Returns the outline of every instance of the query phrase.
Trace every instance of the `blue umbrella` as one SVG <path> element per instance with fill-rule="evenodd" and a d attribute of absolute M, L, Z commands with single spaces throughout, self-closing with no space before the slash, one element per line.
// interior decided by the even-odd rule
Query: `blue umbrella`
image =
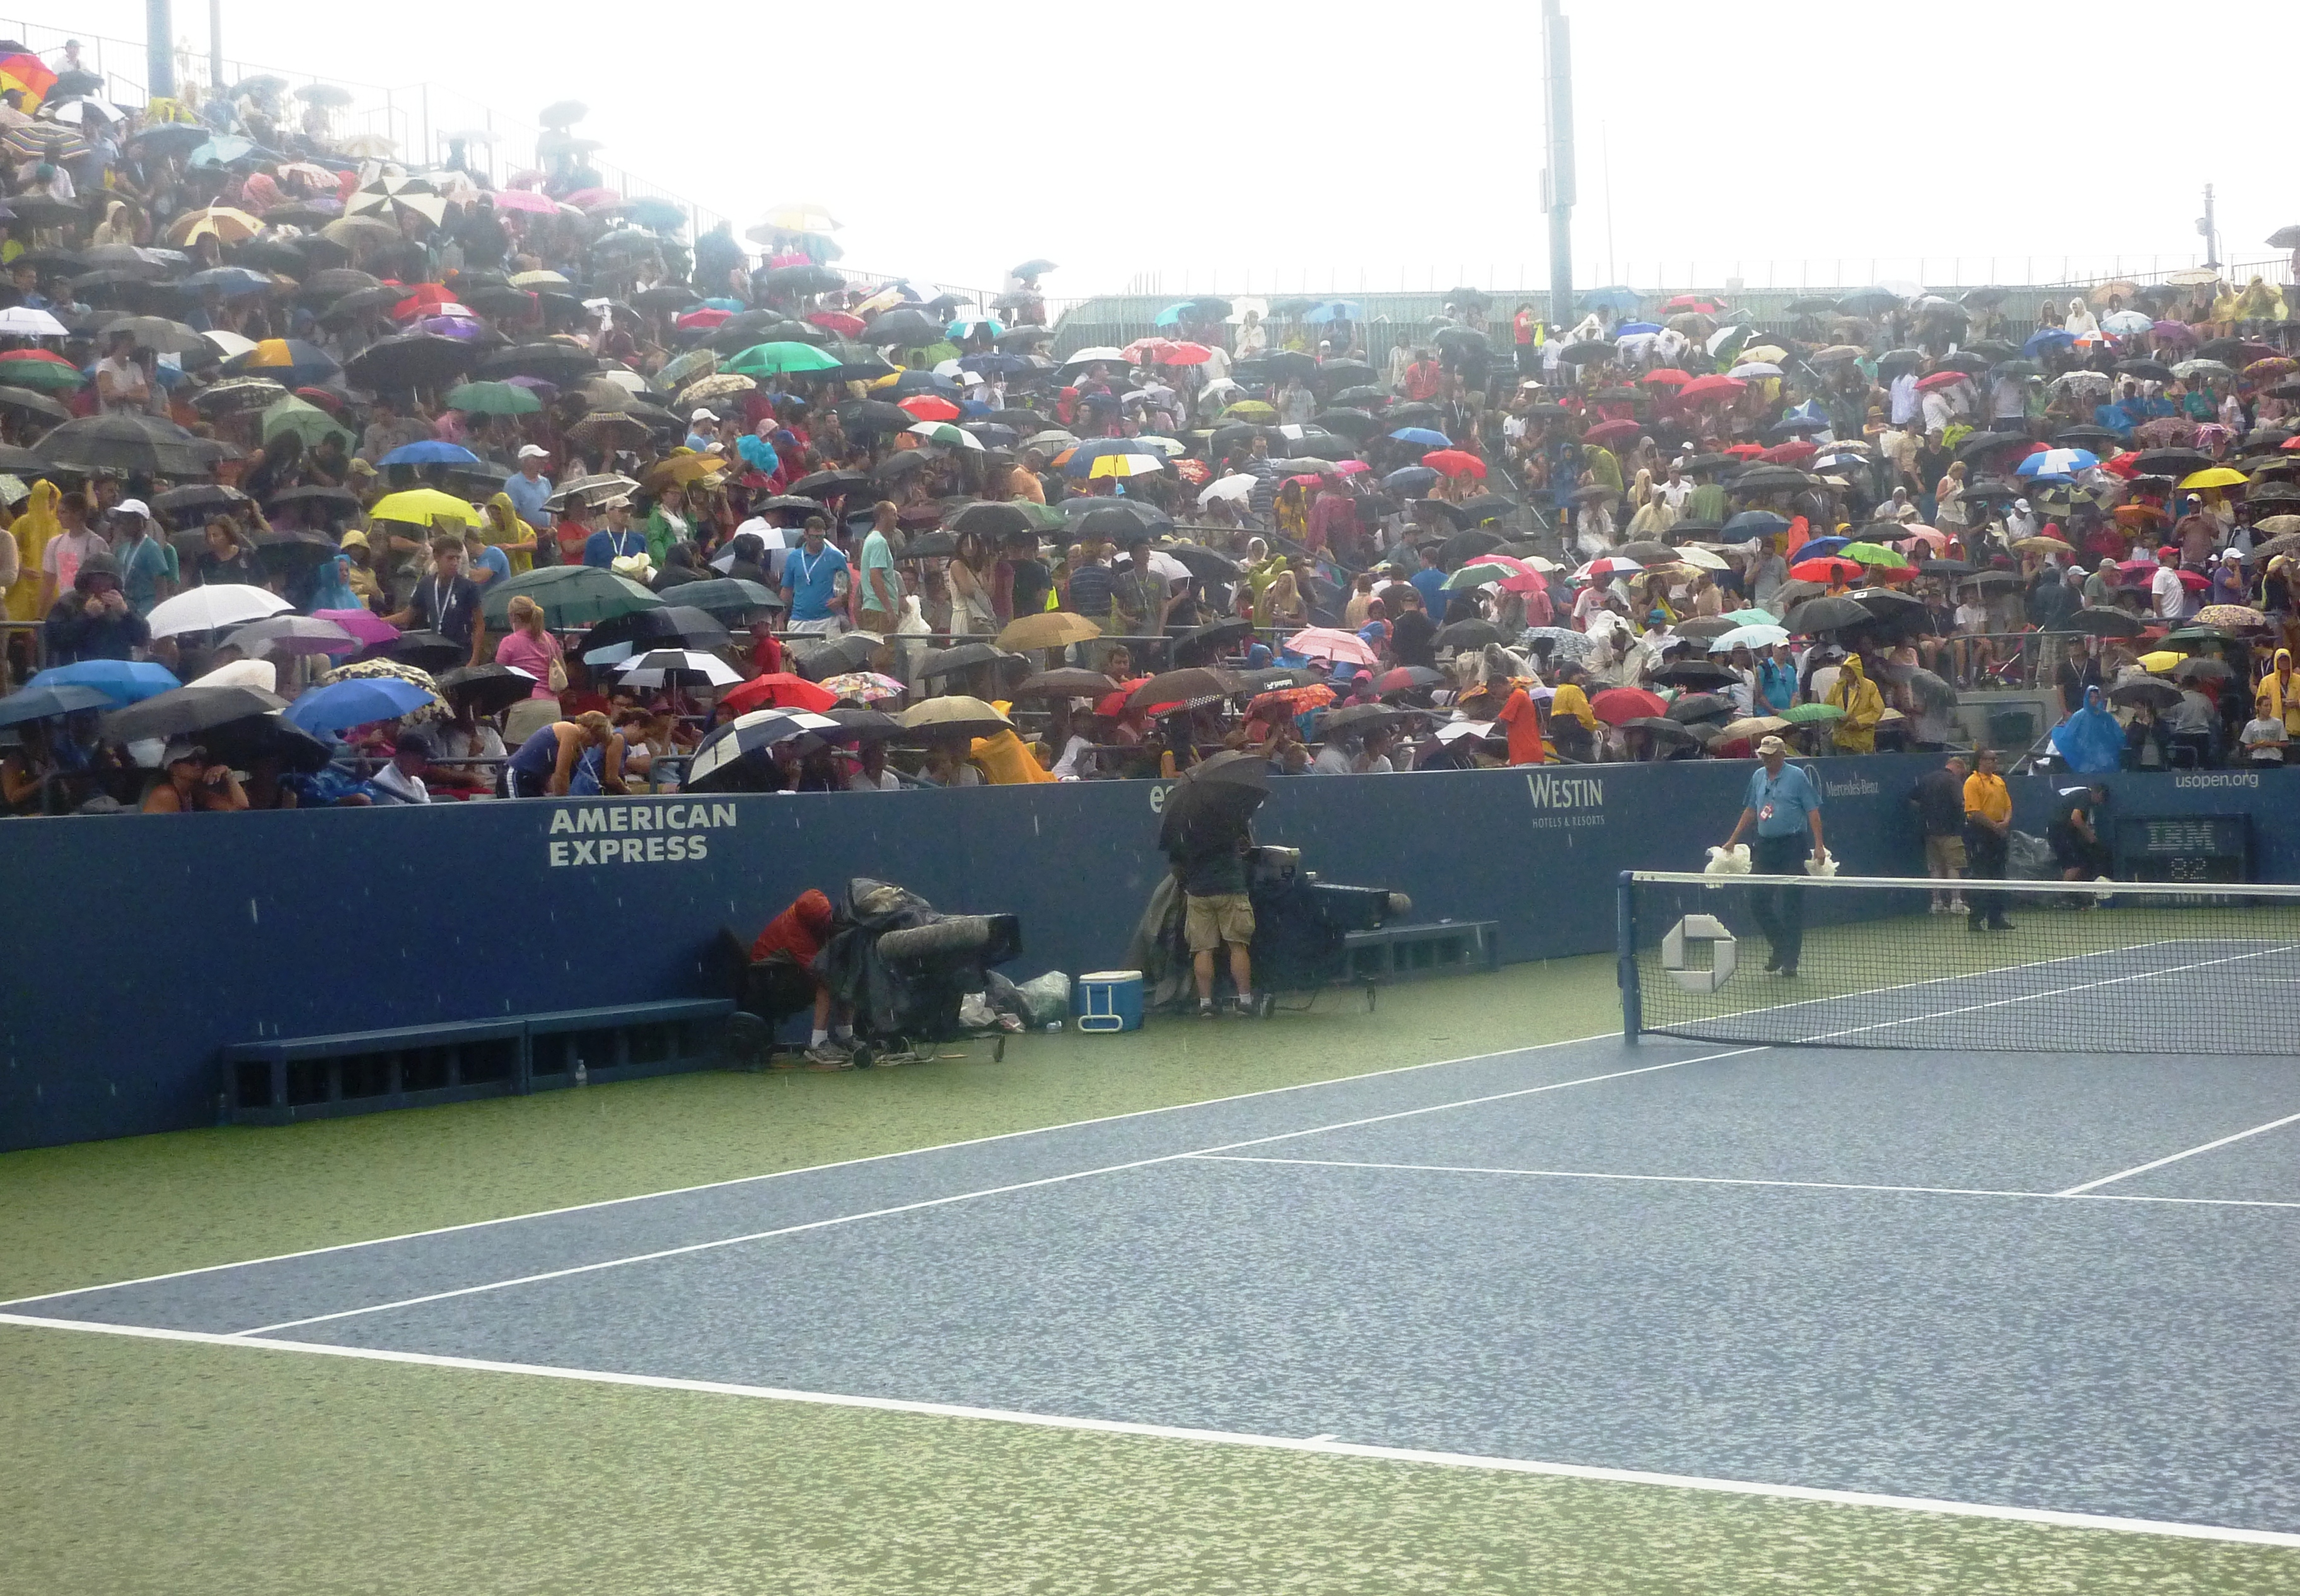
<path fill-rule="evenodd" d="M 988 353 L 961 356 L 959 363 L 962 370 L 974 372 L 986 376 L 1012 376 L 1032 369 L 1032 362 L 1021 356 L 1004 353 Z"/>
<path fill-rule="evenodd" d="M 114 706 L 125 706 L 180 686 L 179 679 L 164 667 L 150 661 L 95 660 L 40 670 L 26 682 L 26 689 L 71 686 L 90 687 L 102 691 Z"/>
<path fill-rule="evenodd" d="M 1179 302 L 1160 311 L 1154 320 L 1154 325 L 1162 328 L 1179 325 L 1181 315 L 1191 308 L 1195 302 Z"/>
<path fill-rule="evenodd" d="M 2014 468 L 2014 476 L 2025 478 L 2065 478 L 2078 471 L 2097 466 L 2098 458 L 2088 451 L 2071 447 L 2040 450 L 2022 459 Z"/>
<path fill-rule="evenodd" d="M 181 286 L 196 290 L 216 288 L 228 299 L 267 292 L 274 286 L 271 278 L 261 272 L 238 266 L 221 266 L 200 271 L 181 279 Z"/>
<path fill-rule="evenodd" d="M 1620 323 L 1613 330 L 1617 337 L 1625 337 L 1660 333 L 1662 329 L 1662 325 L 1643 321 Z"/>
<path fill-rule="evenodd" d="M 1320 303 L 1302 319 L 1308 323 L 1326 323 L 1360 320 L 1362 314 L 1362 306 L 1356 302 L 1337 300 Z"/>
<path fill-rule="evenodd" d="M 962 318 L 950 322 L 946 329 L 947 337 L 952 339 L 961 339 L 973 335 L 976 331 L 985 329 L 995 338 L 1005 330 L 1004 327 L 996 320 L 988 318 Z"/>
<path fill-rule="evenodd" d="M 10 726 L 33 720 L 53 719 L 84 710 L 106 706 L 112 702 L 104 691 L 90 686 L 65 685 L 29 689 L 0 699 L 0 726 Z"/>
<path fill-rule="evenodd" d="M 393 450 L 378 461 L 380 465 L 471 464 L 481 463 L 479 456 L 464 447 L 441 440 L 421 440 Z"/>
<path fill-rule="evenodd" d="M 320 735 L 368 723 L 396 719 L 437 700 L 434 694 L 399 677 L 352 677 L 304 694 L 284 711 L 285 718 L 304 730 Z"/>
<path fill-rule="evenodd" d="M 1393 439 L 1407 442 L 1428 448 L 1442 449 L 1453 447 L 1451 439 L 1442 433 L 1427 428 L 1404 428 L 1394 431 L 1389 435 Z"/>
<path fill-rule="evenodd" d="M 742 312 L 752 308 L 744 301 L 724 296 L 706 298 L 703 301 L 700 308 L 720 310 L 730 312 Z"/>
<path fill-rule="evenodd" d="M 1745 511 L 1734 516 L 1725 523 L 1722 531 L 1728 534 L 1738 534 L 1739 540 L 1759 536 L 1771 536 L 1788 529 L 1791 522 L 1776 513 L 1764 511 Z"/>
<path fill-rule="evenodd" d="M 1417 495 L 1426 493 L 1438 480 L 1438 473 L 1432 468 L 1416 465 L 1392 472 L 1382 479 L 1382 486 L 1396 493 Z"/>
<path fill-rule="evenodd" d="M 2064 349 L 2072 346 L 2075 342 L 2075 336 L 2059 328 L 2039 328 L 2032 334 L 2022 346 L 2023 354 L 2033 359 L 2043 351 Z"/>
<path fill-rule="evenodd" d="M 1584 310 L 1604 309 L 1618 311 L 1634 310 L 1641 303 L 1642 295 L 1635 289 L 1625 287 L 1607 287 L 1595 290 L 1582 298 L 1581 303 Z"/>
<path fill-rule="evenodd" d="M 1836 554 L 1854 540 L 1848 537 L 1830 536 L 1812 539 L 1801 546 L 1790 558 L 1792 562 L 1807 559 Z"/>

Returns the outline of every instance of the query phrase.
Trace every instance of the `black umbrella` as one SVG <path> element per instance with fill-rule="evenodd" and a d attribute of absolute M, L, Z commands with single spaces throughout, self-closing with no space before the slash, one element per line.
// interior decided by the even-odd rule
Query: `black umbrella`
<path fill-rule="evenodd" d="M 380 279 L 367 272 L 351 268 L 336 267 L 324 269 L 313 273 L 303 281 L 297 297 L 314 303 L 333 303 L 357 291 L 376 289 L 381 286 Z M 394 291 L 399 298 L 405 298 L 404 289 L 395 286 Z"/>
<path fill-rule="evenodd" d="M 2135 637 L 2145 630 L 2147 623 L 2142 617 L 2120 610 L 2087 606 L 2078 610 L 2063 625 L 2067 630 L 2104 637 Z"/>
<path fill-rule="evenodd" d="M 1033 525 L 1018 505 L 1004 503 L 975 502 L 965 505 L 948 517 L 946 524 L 953 532 L 997 539 L 1030 532 Z"/>
<path fill-rule="evenodd" d="M 977 640 L 957 644 L 948 648 L 928 651 L 920 663 L 919 673 L 921 677 L 931 678 L 945 677 L 981 665 L 1013 661 L 1027 668 L 1027 657 L 1001 649 L 988 642 Z"/>
<path fill-rule="evenodd" d="M 862 669 L 884 644 L 870 635 L 858 633 L 846 636 L 796 656 L 794 661 L 797 674 L 817 682 L 831 676 Z"/>
<path fill-rule="evenodd" d="M 1254 622 L 1238 616 L 1179 630 L 1170 636 L 1177 665 L 1202 664 L 1223 645 L 1245 641 L 1254 635 Z"/>
<path fill-rule="evenodd" d="M 1921 575 L 1954 577 L 1971 575 L 1976 569 L 1970 561 L 1955 559 L 1929 559 L 1917 561 L 1916 568 Z"/>
<path fill-rule="evenodd" d="M 946 530 L 930 530 L 905 539 L 902 548 L 901 558 L 910 560 L 949 557 L 956 553 L 958 539 L 956 533 Z"/>
<path fill-rule="evenodd" d="M 1269 762 L 1259 755 L 1238 750 L 1225 750 L 1191 769 L 1168 794 L 1161 815 L 1160 848 L 1171 855 L 1186 857 L 1235 845 L 1251 817 L 1267 797 Z"/>
<path fill-rule="evenodd" d="M 521 374 L 565 386 L 598 367 L 598 358 L 585 349 L 563 343 L 542 342 L 514 345 L 488 357 L 479 370 L 480 375 L 492 379 Z"/>
<path fill-rule="evenodd" d="M 1226 581 L 1237 579 L 1243 568 L 1229 556 L 1196 544 L 1175 543 L 1159 551 L 1171 556 L 1189 569 L 1194 577 L 1201 579 Z"/>
<path fill-rule="evenodd" d="M 821 501 L 847 494 L 871 484 L 870 473 L 843 470 L 829 470 L 810 474 L 788 485 L 789 495 Z"/>
<path fill-rule="evenodd" d="M 1121 540 L 1143 535 L 1148 528 L 1142 516 L 1129 500 L 1095 503 L 1079 516 L 1075 523 L 1075 530 L 1080 535 Z"/>
<path fill-rule="evenodd" d="M 913 449 L 896 452 L 879 461 L 873 470 L 873 477 L 879 481 L 888 481 L 926 470 L 938 462 L 927 451 Z"/>
<path fill-rule="evenodd" d="M 1504 634 L 1492 623 L 1482 619 L 1471 619 L 1453 622 L 1438 628 L 1432 639 L 1434 647 L 1453 649 L 1459 651 L 1481 648 L 1504 642 Z"/>
<path fill-rule="evenodd" d="M 1315 382 L 1321 391 L 1331 393 L 1376 379 L 1378 374 L 1368 362 L 1353 359 L 1339 359 L 1326 362 L 1318 368 Z"/>
<path fill-rule="evenodd" d="M 868 322 L 856 341 L 876 347 L 893 345 L 915 348 L 944 340 L 944 327 L 920 311 L 898 308 L 883 313 Z"/>
<path fill-rule="evenodd" d="M 1441 550 L 1441 561 L 1448 571 L 1457 570 L 1472 558 L 1496 551 L 1504 540 L 1490 531 L 1475 528 L 1456 533 L 1446 540 Z"/>
<path fill-rule="evenodd" d="M 1730 684 L 1738 678 L 1734 671 L 1703 660 L 1695 659 L 1678 661 L 1652 673 L 1652 681 L 1688 688 L 1705 688 Z"/>
<path fill-rule="evenodd" d="M 1925 607 L 1922 601 L 1910 594 L 1887 588 L 1862 588 L 1843 595 L 1862 605 L 1867 611 L 1879 619 L 1902 619 L 1924 612 Z"/>
<path fill-rule="evenodd" d="M 676 603 L 612 617 L 597 624 L 585 636 L 584 651 L 587 656 L 594 651 L 626 642 L 656 647 L 675 642 L 686 647 L 705 651 L 728 646 L 732 640 L 726 626 L 713 615 L 690 602 L 683 587 Z"/>
<path fill-rule="evenodd" d="M 2054 443 L 2064 446 L 2082 448 L 2104 457 L 2121 447 L 2123 442 L 2116 433 L 2107 428 L 2088 424 L 2062 428 L 2052 436 Z"/>
<path fill-rule="evenodd" d="M 771 294 L 809 295 L 833 291 L 846 287 L 846 279 L 834 270 L 812 263 L 774 268 L 766 274 L 765 286 Z"/>
<path fill-rule="evenodd" d="M 2138 677 L 2119 683 L 2111 688 L 2108 696 L 2112 703 L 2139 705 L 2145 704 L 2153 709 L 2164 710 L 2177 707 L 2181 702 L 2181 690 L 2172 684 L 2152 677 Z"/>
<path fill-rule="evenodd" d="M 1330 434 L 1345 435 L 1362 443 L 1368 437 L 1382 429 L 1384 423 L 1367 411 L 1351 408 L 1322 411 L 1312 418 L 1312 425 L 1321 428 Z"/>
<path fill-rule="evenodd" d="M 878 400 L 852 400 L 838 405 L 836 410 L 841 425 L 850 434 L 873 435 L 897 432 L 917 424 L 917 420 L 896 404 Z"/>
<path fill-rule="evenodd" d="M 1783 624 L 1793 633 L 1812 634 L 1872 624 L 1877 618 L 1870 610 L 1848 597 L 1840 595 L 1826 595 L 1804 601 L 1785 617 Z"/>
<path fill-rule="evenodd" d="M 361 508 L 358 495 L 346 489 L 319 485 L 309 485 L 285 489 L 275 495 L 266 503 L 266 509 L 275 511 L 283 506 L 303 504 L 319 507 L 322 514 L 354 514 Z"/>
<path fill-rule="evenodd" d="M 170 477 L 205 477 L 209 472 L 214 454 L 188 430 L 158 417 L 127 411 L 118 411 L 68 421 L 39 438 L 34 451 L 52 465 L 88 471 L 142 472 Z"/>
<path fill-rule="evenodd" d="M 179 515 L 201 516 L 212 512 L 229 511 L 249 503 L 248 496 L 236 488 L 218 484 L 196 484 L 157 493 L 148 501 L 154 512 L 172 518 Z"/>
<path fill-rule="evenodd" d="M 900 736 L 906 728 L 895 718 L 877 710 L 865 707 L 835 707 L 822 713 L 844 729 L 834 736 L 840 741 L 850 739 L 883 741 Z M 835 735 L 827 732 L 820 735 L 831 739 Z"/>
<path fill-rule="evenodd" d="M 1014 698 L 1037 697 L 1057 698 L 1081 697 L 1098 698 L 1112 691 L 1112 682 L 1099 672 L 1076 668 L 1064 668 L 1032 674 L 1010 690 Z"/>
<path fill-rule="evenodd" d="M 379 339 L 346 362 L 344 374 L 361 387 L 392 391 L 438 387 L 473 367 L 484 352 L 468 341 L 422 332 L 414 332 Z"/>
<path fill-rule="evenodd" d="M 2175 379 L 2170 367 L 2158 361 L 2144 358 L 2136 358 L 2119 361 L 2116 369 L 2120 373 L 2146 380 L 2166 384 Z"/>
<path fill-rule="evenodd" d="M 1666 719 L 1679 724 L 1688 724 L 1717 718 L 1730 716 L 1737 712 L 1737 706 L 1731 698 L 1717 693 L 1688 693 L 1671 703 L 1666 712 Z"/>
<path fill-rule="evenodd" d="M 1246 690 L 1245 683 L 1233 672 L 1211 667 L 1188 667 L 1158 674 L 1147 679 L 1131 693 L 1126 702 L 1130 708 L 1147 708 L 1154 705 L 1226 697 Z"/>
<path fill-rule="evenodd" d="M 1515 502 L 1499 495 L 1488 493 L 1462 503 L 1456 507 L 1473 523 L 1503 519 L 1514 512 L 1519 507 Z"/>
<path fill-rule="evenodd" d="M 357 661 L 387 660 L 428 672 L 444 669 L 468 660 L 471 651 L 468 644 L 460 644 L 435 631 L 417 629 L 405 632 L 388 643 L 370 646 L 356 656 Z"/>
<path fill-rule="evenodd" d="M 14 386 L 0 385 L 0 408 L 16 414 L 37 417 L 52 423 L 71 420 L 73 412 L 59 402 L 45 395 Z"/>
<path fill-rule="evenodd" d="M 1376 703 L 1352 705 L 1328 712 L 1320 722 L 1321 732 L 1328 736 L 1346 733 L 1357 727 L 1385 724 L 1404 712 L 1391 705 Z"/>
<path fill-rule="evenodd" d="M 168 691 L 105 716 L 102 731 L 107 739 L 124 742 L 190 735 L 245 717 L 262 715 L 286 707 L 286 701 L 271 694 L 246 686 L 193 686 Z"/>
<path fill-rule="evenodd" d="M 267 761 L 276 761 L 284 770 L 315 773 L 328 767 L 335 753 L 331 745 L 275 711 L 245 716 L 208 727 L 198 734 L 212 758 L 236 768 L 252 768 Z"/>
<path fill-rule="evenodd" d="M 479 716 L 495 715 L 531 696 L 538 678 L 521 670 L 495 663 L 460 666 L 438 674 L 434 678 L 440 690 L 457 704 L 470 703 Z"/>
<path fill-rule="evenodd" d="M 246 535 L 265 570 L 277 573 L 306 569 L 333 557 L 338 546 L 334 540 L 321 534 L 289 529 L 269 529 Z"/>
<path fill-rule="evenodd" d="M 2030 441 L 2025 435 L 1988 430 L 1971 433 L 1957 445 L 1954 453 L 1956 459 L 1969 461 L 1979 455 L 1997 449 L 2017 445 L 2025 446 Z"/>
<path fill-rule="evenodd" d="M 2196 449 L 2177 447 L 2162 447 L 2139 451 L 2132 463 L 2135 471 L 2144 475 L 2160 475 L 2178 478 L 2207 469 L 2213 463 L 2210 455 Z"/>

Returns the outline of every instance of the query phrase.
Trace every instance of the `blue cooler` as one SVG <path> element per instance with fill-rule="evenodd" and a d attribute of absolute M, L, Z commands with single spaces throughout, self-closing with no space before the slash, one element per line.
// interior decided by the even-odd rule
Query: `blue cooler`
<path fill-rule="evenodd" d="M 1076 982 L 1077 1026 L 1083 1032 L 1119 1032 L 1140 1030 L 1144 1018 L 1144 978 L 1139 971 L 1113 970 L 1081 975 Z"/>

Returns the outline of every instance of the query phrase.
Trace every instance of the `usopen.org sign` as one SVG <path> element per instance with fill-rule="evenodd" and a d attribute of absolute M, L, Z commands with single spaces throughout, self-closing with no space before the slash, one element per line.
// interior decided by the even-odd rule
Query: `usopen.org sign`
<path fill-rule="evenodd" d="M 1542 769 L 1526 772 L 1530 803 L 1535 814 L 1529 824 L 1536 828 L 1559 829 L 1604 826 L 1604 780 L 1598 777 L 1554 775 Z"/>

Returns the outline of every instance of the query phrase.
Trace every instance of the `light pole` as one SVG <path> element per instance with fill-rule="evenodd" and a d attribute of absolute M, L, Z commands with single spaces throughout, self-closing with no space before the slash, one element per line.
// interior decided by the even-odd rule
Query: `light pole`
<path fill-rule="evenodd" d="M 1543 0 L 1542 13 L 1546 167 L 1543 177 L 1543 203 L 1548 216 L 1551 318 L 1562 328 L 1571 325 L 1573 298 L 1571 221 L 1576 190 L 1569 21 L 1560 12 L 1560 0 Z"/>
<path fill-rule="evenodd" d="M 221 92 L 227 87 L 223 54 L 221 9 L 222 0 L 209 0 L 211 84 L 214 91 Z"/>
<path fill-rule="evenodd" d="M 171 0 L 146 0 L 146 20 L 147 95 L 153 98 L 174 98 L 176 87 L 172 50 L 172 24 Z"/>

